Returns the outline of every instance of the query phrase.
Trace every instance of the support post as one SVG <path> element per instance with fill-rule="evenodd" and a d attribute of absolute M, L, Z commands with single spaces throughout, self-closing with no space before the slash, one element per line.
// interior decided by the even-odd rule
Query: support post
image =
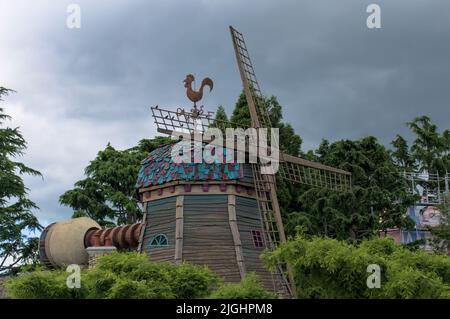
<path fill-rule="evenodd" d="M 179 264 L 182 260 L 183 242 L 183 233 L 184 223 L 183 210 L 184 196 L 180 195 L 182 196 L 177 196 L 176 203 L 176 214 L 175 247 L 175 263 Z"/>

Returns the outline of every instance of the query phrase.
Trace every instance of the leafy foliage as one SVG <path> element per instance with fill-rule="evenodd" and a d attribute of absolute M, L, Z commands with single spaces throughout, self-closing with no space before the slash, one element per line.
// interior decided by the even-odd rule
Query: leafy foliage
<path fill-rule="evenodd" d="M 290 124 L 282 122 L 282 107 L 274 96 L 269 97 L 271 98 L 265 98 L 263 102 L 268 111 L 272 126 L 279 129 L 279 144 L 282 152 L 295 156 L 300 156 L 302 140 L 299 135 L 295 134 L 293 127 Z M 299 187 L 283 180 L 279 179 L 277 181 L 277 193 L 281 211 L 284 217 L 288 216 L 293 211 L 297 211 L 297 205 L 296 200 L 305 188 L 306 187 Z M 241 92 L 230 119 L 231 124 L 227 126 L 243 127 L 247 127 L 251 126 L 251 120 L 245 94 Z M 223 116 L 224 110 L 219 108 L 216 114 L 216 119 L 226 119 L 226 114 Z"/>
<path fill-rule="evenodd" d="M 82 270 L 81 277 L 81 289 L 69 289 L 66 285 L 66 279 L 69 273 L 59 270 L 46 271 L 40 270 L 10 279 L 6 285 L 8 293 L 12 298 L 29 298 L 33 299 L 48 298 L 67 298 L 112 299 L 118 298 L 123 299 L 184 298 L 204 298 L 208 296 L 218 287 L 221 282 L 217 275 L 210 271 L 207 267 L 197 266 L 185 263 L 175 266 L 169 263 L 158 263 L 150 262 L 145 254 L 129 253 L 120 253 L 116 252 L 99 258 L 96 267 L 90 270 Z"/>
<path fill-rule="evenodd" d="M 25 174 L 37 176 L 42 176 L 39 172 L 14 159 L 24 154 L 27 145 L 25 140 L 18 128 L 3 127 L 4 121 L 10 119 L 0 107 L 0 274 L 11 271 L 17 265 L 37 262 L 37 247 L 38 239 L 24 235 L 24 231 L 31 232 L 42 229 L 38 221 L 32 210 L 38 208 L 35 203 L 28 198 L 28 190 L 21 176 Z M 0 86 L 0 100 L 11 91 Z"/>
<path fill-rule="evenodd" d="M 448 171 L 450 171 L 450 130 L 447 129 L 440 134 L 435 124 L 433 124 L 428 116 L 420 116 L 407 124 L 416 137 L 411 147 L 411 152 L 418 165 L 420 170 L 424 170 L 430 173 L 438 173 L 442 176 Z"/>
<path fill-rule="evenodd" d="M 118 225 L 136 222 L 142 218 L 142 214 L 135 196 L 135 184 L 141 161 L 153 150 L 159 146 L 170 141 L 169 137 L 156 137 L 155 139 L 149 140 L 141 140 L 137 146 L 123 151 L 117 150 L 109 144 L 106 148 L 98 153 L 96 158 L 86 167 L 85 172 L 86 178 L 75 183 L 75 187 L 71 190 L 66 191 L 60 198 L 61 204 L 67 205 L 74 209 L 73 217 L 79 217 L 86 216 L 95 220 L 103 226 L 113 226 L 116 221 Z"/>
<path fill-rule="evenodd" d="M 307 240 L 301 233 L 283 244 L 275 251 L 265 253 L 264 258 L 269 267 L 274 267 L 280 260 L 289 263 L 294 271 L 297 293 L 299 298 L 450 298 L 450 257 L 441 255 L 427 253 L 423 251 L 411 251 L 393 242 L 391 238 L 377 238 L 362 241 L 358 246 L 334 239 L 315 237 Z M 369 275 L 366 268 L 373 263 L 379 265 L 381 270 L 381 287 L 371 289 L 367 287 L 367 279 Z"/>
<path fill-rule="evenodd" d="M 263 289 L 255 273 L 250 273 L 239 283 L 230 283 L 222 285 L 217 291 L 212 294 L 211 298 L 218 299 L 272 299 L 276 298 L 276 295 L 267 291 Z"/>
<path fill-rule="evenodd" d="M 405 171 L 409 171 L 415 169 L 415 161 L 411 153 L 410 153 L 407 141 L 401 136 L 397 135 L 395 141 L 394 139 L 391 143 L 395 150 L 392 153 L 392 157 L 397 166 L 401 169 Z"/>
<path fill-rule="evenodd" d="M 287 228 L 292 234 L 297 225 L 304 225 L 307 229 L 307 233 L 311 235 L 321 235 L 341 239 L 347 239 L 357 241 L 375 234 L 380 230 L 384 230 L 393 227 L 412 227 L 412 222 L 406 215 L 406 208 L 415 201 L 415 197 L 407 192 L 408 186 L 386 148 L 377 142 L 376 137 L 367 137 L 357 141 L 343 140 L 331 144 L 324 140 L 314 154 L 308 154 L 316 161 L 332 166 L 344 169 L 352 173 L 353 186 L 351 191 L 345 192 L 339 192 L 323 188 L 311 188 L 302 193 L 298 198 L 299 211 L 291 214 L 287 218 Z"/>
<path fill-rule="evenodd" d="M 301 138 L 294 131 L 291 125 L 282 122 L 282 107 L 275 96 L 272 96 L 268 98 L 264 98 L 265 109 L 268 110 L 272 126 L 279 129 L 280 141 L 280 150 L 285 153 L 295 156 L 299 155 L 302 142 Z M 230 121 L 233 125 L 241 127 L 251 127 L 251 119 L 245 95 L 242 91 L 239 97 L 232 114 Z"/>
<path fill-rule="evenodd" d="M 444 194 L 442 204 L 438 208 L 441 214 L 440 221 L 439 225 L 435 226 L 429 226 L 428 229 L 432 235 L 431 244 L 433 248 L 436 252 L 447 253 L 450 251 L 450 194 Z"/>
<path fill-rule="evenodd" d="M 213 123 L 209 126 L 212 127 L 218 128 L 224 132 L 226 128 L 231 126 L 229 123 L 228 117 L 223 106 L 219 106 L 216 113 Z"/>

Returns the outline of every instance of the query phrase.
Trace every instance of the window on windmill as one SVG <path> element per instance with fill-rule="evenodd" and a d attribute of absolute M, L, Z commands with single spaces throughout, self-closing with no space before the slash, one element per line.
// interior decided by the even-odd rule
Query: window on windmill
<path fill-rule="evenodd" d="M 154 236 L 150 242 L 149 247 L 152 248 L 159 248 L 168 246 L 168 239 L 166 235 L 164 234 L 159 234 L 155 236 Z"/>
<path fill-rule="evenodd" d="M 251 232 L 253 240 L 254 246 L 257 248 L 264 248 L 264 242 L 262 234 L 260 230 L 251 230 Z"/>

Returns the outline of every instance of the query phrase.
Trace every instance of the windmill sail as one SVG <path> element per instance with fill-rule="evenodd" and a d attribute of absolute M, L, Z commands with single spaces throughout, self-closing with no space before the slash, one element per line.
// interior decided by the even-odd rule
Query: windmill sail
<path fill-rule="evenodd" d="M 308 185 L 315 187 L 326 188 L 339 191 L 347 191 L 351 189 L 351 173 L 347 171 L 296 157 L 285 154 L 281 154 L 280 163 L 280 168 L 278 172 L 280 177 L 291 182 Z"/>
<path fill-rule="evenodd" d="M 274 249 L 282 242 L 286 240 L 278 201 L 276 191 L 276 180 L 275 175 L 261 174 L 261 164 L 252 164 L 253 179 L 256 192 L 259 211 L 260 212 L 266 239 L 269 249 Z M 265 108 L 261 92 L 242 33 L 230 26 L 230 31 L 237 61 L 252 122 L 252 126 L 256 128 L 272 128 L 268 111 Z M 289 281 L 281 264 L 276 271 L 273 273 L 274 281 L 274 285 L 280 292 L 280 294 L 291 297 L 293 295 L 291 286 L 293 282 L 292 272 L 289 272 Z M 275 140 L 272 140 L 272 146 L 279 149 L 279 145 L 274 145 Z"/>

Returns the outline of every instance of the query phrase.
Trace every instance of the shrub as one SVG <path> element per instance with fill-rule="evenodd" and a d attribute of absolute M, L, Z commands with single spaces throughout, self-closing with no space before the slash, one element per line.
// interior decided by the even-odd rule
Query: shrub
<path fill-rule="evenodd" d="M 273 267 L 280 261 L 289 263 L 294 271 L 296 285 L 298 297 L 305 298 L 450 298 L 450 257 L 421 251 L 412 251 L 400 245 L 395 244 L 391 238 L 376 238 L 363 241 L 358 245 L 353 245 L 346 242 L 328 238 L 314 237 L 308 240 L 300 234 L 284 243 L 274 252 L 265 253 L 263 257 L 269 267 Z M 381 288 L 368 288 L 366 283 L 369 275 L 366 268 L 371 264 L 376 264 L 380 266 L 381 274 Z"/>
<path fill-rule="evenodd" d="M 69 298 L 77 299 L 85 297 L 86 291 L 83 287 L 80 289 L 69 289 L 66 284 L 66 281 L 68 273 L 59 270 L 49 271 L 39 269 L 31 273 L 22 274 L 17 277 L 10 279 L 6 282 L 7 295 L 12 298 L 23 299 L 65 299 Z"/>
<path fill-rule="evenodd" d="M 206 266 L 197 266 L 187 263 L 183 263 L 175 267 L 172 277 L 171 285 L 175 294 L 175 297 L 180 299 L 191 298 L 201 298 L 209 296 L 213 290 L 216 290 L 221 281 L 217 275 L 209 270 Z"/>
<path fill-rule="evenodd" d="M 232 284 L 230 283 L 222 285 L 216 292 L 212 294 L 211 298 L 220 299 L 271 299 L 276 298 L 275 294 L 269 292 L 263 289 L 255 273 L 249 273 L 240 283 L 236 284 Z"/>
<path fill-rule="evenodd" d="M 100 257 L 95 268 L 81 271 L 81 289 L 69 289 L 66 284 L 68 273 L 62 270 L 44 271 L 40 270 L 30 273 L 26 273 L 9 280 L 6 285 L 9 296 L 13 298 L 27 298 L 32 299 L 47 298 L 91 298 L 98 299 L 111 298 L 132 299 L 149 298 L 199 298 L 208 296 L 221 282 L 218 276 L 205 267 L 197 266 L 185 263 L 175 266 L 169 263 L 156 263 L 149 261 L 145 254 L 115 252 L 109 255 Z"/>

